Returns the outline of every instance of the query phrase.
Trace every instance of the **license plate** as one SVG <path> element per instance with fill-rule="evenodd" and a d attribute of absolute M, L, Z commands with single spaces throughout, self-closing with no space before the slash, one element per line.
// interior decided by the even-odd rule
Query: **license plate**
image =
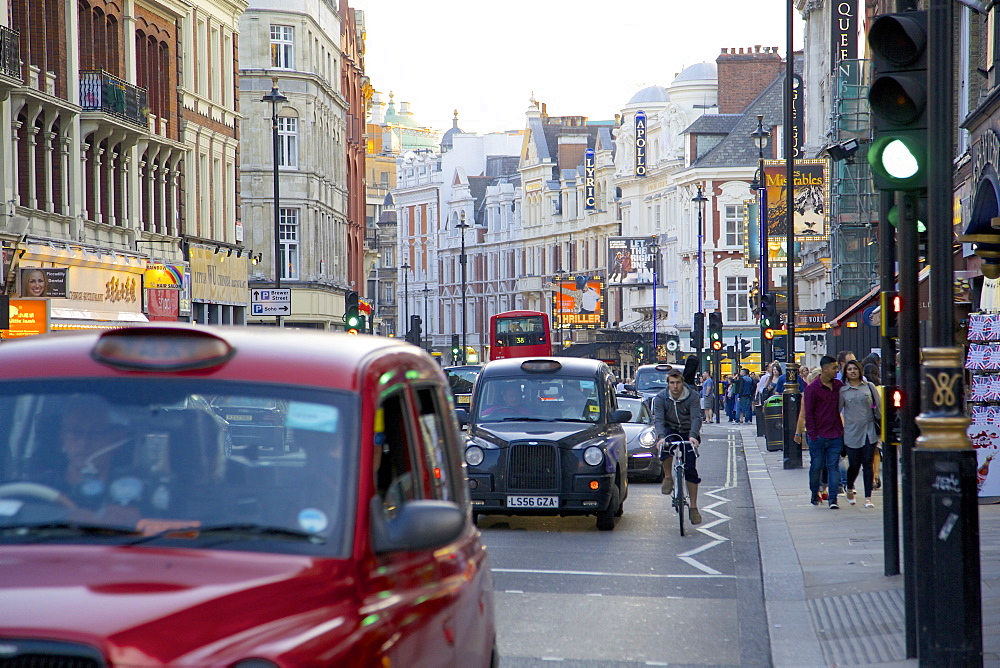
<path fill-rule="evenodd" d="M 507 496 L 507 507 L 512 508 L 558 508 L 558 496 Z"/>
<path fill-rule="evenodd" d="M 469 404 L 471 399 L 471 395 L 459 395 L 457 398 L 457 403 L 460 404 Z"/>
<path fill-rule="evenodd" d="M 226 418 L 227 421 L 252 421 L 254 416 L 249 415 L 227 415 Z"/>

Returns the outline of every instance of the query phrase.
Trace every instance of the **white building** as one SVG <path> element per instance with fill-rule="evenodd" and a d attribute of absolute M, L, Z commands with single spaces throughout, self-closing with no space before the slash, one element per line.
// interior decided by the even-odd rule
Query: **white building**
<path fill-rule="evenodd" d="M 271 103 L 260 101 L 275 86 L 288 100 L 277 104 L 279 193 L 280 287 L 292 289 L 292 310 L 284 325 L 336 330 L 342 328 L 346 292 L 364 288 L 348 284 L 347 204 L 345 116 L 349 108 L 341 90 L 341 19 L 331 3 L 306 0 L 254 0 L 241 19 L 240 106 L 244 118 L 241 157 L 244 245 L 260 258 L 250 277 L 251 286 L 273 287 L 275 226 Z M 274 317 L 250 318 L 251 323 L 273 324 Z"/>

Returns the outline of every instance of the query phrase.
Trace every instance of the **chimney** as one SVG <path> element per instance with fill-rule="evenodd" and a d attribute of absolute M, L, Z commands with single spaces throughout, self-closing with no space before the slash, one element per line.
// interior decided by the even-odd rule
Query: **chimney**
<path fill-rule="evenodd" d="M 782 73 L 783 61 L 777 52 L 777 48 L 756 46 L 744 48 L 722 48 L 717 60 L 719 113 L 742 113 L 755 98 Z"/>

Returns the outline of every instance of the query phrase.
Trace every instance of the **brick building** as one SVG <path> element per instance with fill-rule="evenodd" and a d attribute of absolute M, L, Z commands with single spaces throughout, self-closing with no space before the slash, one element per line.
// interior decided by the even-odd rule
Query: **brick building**
<path fill-rule="evenodd" d="M 13 130 L 3 136 L 0 175 L 4 216 L 0 236 L 22 268 L 36 266 L 67 269 L 70 294 L 51 300 L 51 326 L 55 329 L 157 319 L 191 318 L 203 322 L 241 322 L 247 296 L 220 287 L 222 283 L 246 285 L 246 260 L 225 265 L 211 256 L 219 245 L 236 248 L 239 237 L 237 86 L 238 30 L 235 22 L 246 6 L 242 0 L 201 0 L 184 6 L 136 1 L 127 13 L 121 4 L 102 0 L 82 0 L 74 4 L 51 0 L 12 0 L 0 44 L 4 64 L 2 82 L 11 94 L 0 106 L 0 123 Z M 143 291 L 143 274 L 154 259 L 175 266 L 175 284 L 187 273 L 189 288 L 165 293 Z M 17 295 L 16 270 L 5 275 L 7 293 Z"/>

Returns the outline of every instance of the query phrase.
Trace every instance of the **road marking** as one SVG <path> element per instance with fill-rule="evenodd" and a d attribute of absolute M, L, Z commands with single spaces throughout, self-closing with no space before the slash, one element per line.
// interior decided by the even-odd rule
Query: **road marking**
<path fill-rule="evenodd" d="M 495 567 L 491 569 L 493 573 L 510 573 L 552 575 L 598 576 L 652 578 L 657 579 L 665 579 L 678 578 L 682 579 L 699 578 L 704 578 L 709 576 L 696 574 L 658 574 L 622 573 L 587 571 L 573 571 L 542 569 L 525 569 L 497 568 Z M 710 577 L 731 578 L 735 578 L 735 575 L 730 575 L 720 574 L 716 576 L 714 574 Z"/>
<path fill-rule="evenodd" d="M 714 576 L 720 575 L 720 572 L 690 557 L 685 557 L 681 556 L 680 559 L 685 562 L 709 575 Z"/>
<path fill-rule="evenodd" d="M 724 539 L 722 540 L 713 540 L 712 542 L 704 544 L 698 547 L 678 555 L 677 556 L 681 558 L 685 558 L 699 553 L 703 551 L 711 548 L 725 541 Z"/>

